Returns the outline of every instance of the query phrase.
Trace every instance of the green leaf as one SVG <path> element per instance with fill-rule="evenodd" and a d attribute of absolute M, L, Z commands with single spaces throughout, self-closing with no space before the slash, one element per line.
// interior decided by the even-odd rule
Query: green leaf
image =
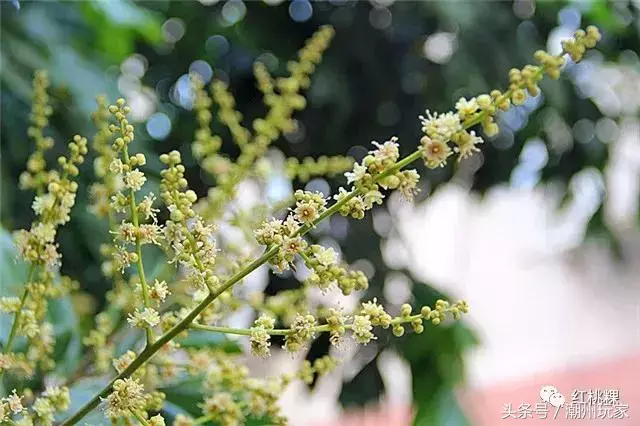
<path fill-rule="evenodd" d="M 202 378 L 191 377 L 178 383 L 173 383 L 169 386 L 160 390 L 166 394 L 166 401 L 193 416 L 197 417 L 201 415 L 201 408 L 198 406 L 203 402 L 202 387 Z"/>
<path fill-rule="evenodd" d="M 69 296 L 64 298 L 50 300 L 47 313 L 47 321 L 53 325 L 56 343 L 54 356 L 57 366 L 56 370 L 63 375 L 71 373 L 74 369 L 81 355 L 82 348 L 77 326 L 78 320 Z M 16 262 L 17 252 L 10 234 L 6 229 L 0 227 L 0 273 L 1 279 L 0 296 L 18 296 L 22 294 L 22 288 L 27 279 L 28 267 L 24 262 Z M 4 345 L 13 322 L 13 315 L 0 314 L 0 340 Z"/>
<path fill-rule="evenodd" d="M 477 339 L 462 321 L 436 326 L 426 323 L 424 332 L 419 335 L 409 333 L 398 341 L 398 348 L 410 364 L 413 381 L 413 391 L 416 414 L 414 425 L 443 425 L 462 426 L 468 424 L 452 390 L 463 381 L 465 374 L 463 354 L 477 343 Z M 414 306 L 434 305 L 437 299 L 449 299 L 446 295 L 441 294 L 436 289 L 416 282 L 413 291 Z"/>
<path fill-rule="evenodd" d="M 28 266 L 24 263 L 16 260 L 16 250 L 10 233 L 3 228 L 0 228 L 0 296 L 18 296 L 21 288 L 24 284 L 28 275 Z M 13 315 L 2 313 L 0 315 L 0 341 L 4 345 L 8 337 L 13 321 Z"/>
<path fill-rule="evenodd" d="M 384 389 L 384 384 L 376 363 L 377 357 L 370 362 L 350 381 L 343 386 L 340 397 L 341 403 L 345 406 L 363 406 L 376 401 Z"/>
<path fill-rule="evenodd" d="M 109 380 L 104 377 L 90 377 L 78 381 L 70 387 L 70 407 L 66 412 L 57 416 L 58 421 L 64 420 L 71 413 L 75 413 L 90 400 L 108 384 Z M 93 409 L 83 420 L 82 424 L 97 426 L 111 426 L 111 422 L 107 420 L 100 408 Z"/>

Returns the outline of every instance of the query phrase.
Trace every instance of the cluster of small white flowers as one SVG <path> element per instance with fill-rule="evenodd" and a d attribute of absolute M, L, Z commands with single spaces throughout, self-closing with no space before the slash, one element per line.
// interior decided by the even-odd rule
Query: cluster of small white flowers
<path fill-rule="evenodd" d="M 291 334 L 288 334 L 285 339 L 285 350 L 292 353 L 298 352 L 308 341 L 314 338 L 315 334 L 315 328 L 317 324 L 316 320 L 313 315 L 308 314 L 304 315 L 297 313 L 295 319 L 291 326 Z"/>
<path fill-rule="evenodd" d="M 445 142 L 449 141 L 454 134 L 462 130 L 462 127 L 460 117 L 457 113 L 448 112 L 443 114 L 433 113 L 428 110 L 426 112 L 426 117 L 420 115 L 419 118 L 422 123 L 422 131 L 428 136 L 433 139 Z"/>
<path fill-rule="evenodd" d="M 354 339 L 357 343 L 365 345 L 376 338 L 371 331 L 373 327 L 371 322 L 369 316 L 365 315 L 357 315 L 353 317 L 352 327 L 353 335 Z"/>
<path fill-rule="evenodd" d="M 9 422 L 12 415 L 17 415 L 22 413 L 25 409 L 22 403 L 22 397 L 17 394 L 15 388 L 10 395 L 4 398 L 0 399 L 0 422 Z"/>
<path fill-rule="evenodd" d="M 294 210 L 294 218 L 302 224 L 311 224 L 318 219 L 325 209 L 326 204 L 326 200 L 322 194 L 318 193 L 312 193 L 307 191 L 297 190 L 294 195 L 296 202 L 296 206 Z"/>
<path fill-rule="evenodd" d="M 112 392 L 105 400 L 105 415 L 110 418 L 129 417 L 131 414 L 131 410 L 138 410 L 144 405 L 144 387 L 137 379 L 129 378 L 115 380 L 113 385 Z"/>
<path fill-rule="evenodd" d="M 127 320 L 132 326 L 136 327 L 145 328 L 154 327 L 160 323 L 160 317 L 158 311 L 152 308 L 146 308 L 142 310 L 137 310 L 133 313 L 129 314 Z"/>
<path fill-rule="evenodd" d="M 184 177 L 185 168 L 181 163 L 181 156 L 179 152 L 174 151 L 160 156 L 161 162 L 168 167 L 161 172 L 161 198 L 170 211 L 170 218 L 165 227 L 165 239 L 167 243 L 168 252 L 173 252 L 174 256 L 171 262 L 178 262 L 186 268 L 189 281 L 198 289 L 208 288 L 212 289 L 217 283 L 217 279 L 213 273 L 216 263 L 217 251 L 214 235 L 217 227 L 205 223 L 203 218 L 194 211 L 193 206 L 197 200 L 197 196 L 193 190 L 189 190 L 187 181 Z"/>
<path fill-rule="evenodd" d="M 261 357 L 267 357 L 270 353 L 269 348 L 271 344 L 269 331 L 274 329 L 275 323 L 275 319 L 265 315 L 261 315 L 254 323 L 254 325 L 251 329 L 251 350 L 254 355 Z"/>

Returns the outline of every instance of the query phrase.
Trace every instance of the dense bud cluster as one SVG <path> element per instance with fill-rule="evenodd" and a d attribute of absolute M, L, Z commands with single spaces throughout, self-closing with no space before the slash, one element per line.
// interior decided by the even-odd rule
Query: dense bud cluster
<path fill-rule="evenodd" d="M 47 171 L 46 166 L 45 153 L 53 147 L 55 141 L 50 137 L 46 137 L 43 133 L 49 122 L 49 118 L 52 114 L 53 110 L 49 103 L 49 97 L 47 90 L 50 84 L 47 72 L 43 70 L 39 70 L 35 74 L 33 81 L 32 107 L 30 117 L 30 121 L 31 125 L 28 129 L 28 136 L 34 140 L 35 144 L 35 148 L 27 162 L 27 169 L 20 175 L 20 184 L 23 189 L 34 189 L 38 194 L 42 193 L 53 176 L 51 176 L 52 171 Z"/>

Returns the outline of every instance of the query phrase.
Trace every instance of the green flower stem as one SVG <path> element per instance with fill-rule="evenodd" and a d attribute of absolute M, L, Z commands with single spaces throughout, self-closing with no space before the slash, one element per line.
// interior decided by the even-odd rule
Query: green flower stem
<path fill-rule="evenodd" d="M 142 415 L 138 410 L 130 410 L 131 412 L 134 416 L 140 423 L 141 425 L 145 426 L 149 426 L 149 423 Z"/>
<path fill-rule="evenodd" d="M 136 236 L 136 244 L 135 242 L 137 258 L 136 265 L 140 281 L 142 292 L 143 300 L 145 308 L 150 308 L 149 291 L 144 269 L 142 257 L 142 245 L 139 236 Z M 132 222 L 135 227 L 139 227 L 139 221 L 137 209 L 137 205 L 135 196 L 135 192 L 132 188 L 130 191 L 130 210 Z M 153 332 L 151 327 L 145 327 L 147 343 L 147 345 L 153 344 Z M 130 164 L 130 158 L 126 144 L 123 149 L 123 154 L 126 164 Z M 124 129 L 122 129 L 122 133 L 124 134 Z"/>
<path fill-rule="evenodd" d="M 238 328 L 234 328 L 196 324 L 191 324 L 189 328 L 196 330 L 206 331 L 237 335 L 247 336 L 251 336 L 251 329 Z M 419 314 L 406 317 L 396 317 L 390 321 L 390 325 L 395 325 L 412 322 L 413 320 L 424 318 Z M 291 329 L 274 329 L 270 330 L 265 330 L 269 335 L 278 336 L 284 336 L 296 333 Z M 327 332 L 331 331 L 330 325 L 326 324 L 320 325 L 311 328 L 312 331 L 316 333 Z M 348 330 L 352 329 L 352 324 L 344 324 L 344 328 Z"/>
<path fill-rule="evenodd" d="M 13 345 L 16 335 L 18 327 L 22 314 L 22 312 L 29 296 L 29 289 L 27 286 L 24 291 L 20 300 L 20 304 L 19 308 L 14 317 L 14 319 L 4 351 L 4 353 L 9 353 Z M 30 267 L 26 283 L 30 283 L 33 279 L 36 270 L 36 266 L 33 262 Z"/>
<path fill-rule="evenodd" d="M 212 420 L 214 416 L 210 415 L 205 415 L 194 420 L 192 424 L 197 425 L 205 423 Z"/>

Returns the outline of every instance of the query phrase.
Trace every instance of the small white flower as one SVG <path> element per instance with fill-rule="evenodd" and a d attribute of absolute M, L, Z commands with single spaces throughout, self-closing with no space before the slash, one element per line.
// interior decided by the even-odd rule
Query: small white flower
<path fill-rule="evenodd" d="M 6 399 L 10 409 L 14 414 L 18 414 L 22 412 L 24 408 L 22 404 L 22 399 L 21 397 L 17 395 L 16 390 L 14 389 L 11 395 L 8 397 Z"/>
<path fill-rule="evenodd" d="M 324 266 L 328 266 L 332 265 L 336 263 L 337 255 L 333 248 L 324 248 L 316 253 L 314 255 L 320 264 Z"/>
<path fill-rule="evenodd" d="M 123 172 L 124 168 L 124 166 L 123 162 L 119 159 L 116 159 L 112 160 L 109 166 L 109 170 L 113 173 L 115 174 L 119 174 Z"/>
<path fill-rule="evenodd" d="M 36 196 L 32 204 L 32 208 L 37 215 L 42 215 L 44 212 L 53 208 L 55 199 L 52 194 L 47 194 L 40 196 Z"/>
<path fill-rule="evenodd" d="M 479 106 L 476 98 L 472 98 L 469 100 L 465 100 L 467 99 L 463 97 L 458 100 L 455 106 L 461 119 L 463 119 L 468 116 L 475 113 Z"/>
<path fill-rule="evenodd" d="M 392 160 L 394 163 L 399 157 L 399 146 L 397 142 L 397 137 L 390 138 L 392 139 L 381 144 L 375 141 L 371 143 L 379 149 L 369 152 L 372 154 L 378 159 L 382 161 L 388 160 Z"/>
<path fill-rule="evenodd" d="M 150 296 L 151 299 L 160 302 L 158 303 L 163 303 L 168 295 L 170 294 L 166 281 L 158 281 L 156 278 L 154 285 L 151 287 Z"/>
<path fill-rule="evenodd" d="M 353 321 L 352 326 L 353 336 L 357 343 L 363 344 L 365 345 L 371 341 L 375 339 L 375 337 L 371 331 L 373 327 L 372 326 L 370 319 L 368 315 L 355 315 Z"/>
<path fill-rule="evenodd" d="M 421 130 L 431 138 L 442 142 L 446 142 L 450 140 L 453 135 L 462 129 L 459 115 L 451 112 L 448 112 L 444 114 L 432 113 L 428 110 L 426 112 L 427 116 L 426 118 L 422 116 L 419 117 L 423 126 Z"/>
<path fill-rule="evenodd" d="M 347 179 L 347 183 L 358 182 L 363 179 L 366 174 L 367 170 L 363 165 L 356 163 L 354 167 L 352 172 L 347 172 L 344 174 Z"/>
<path fill-rule="evenodd" d="M 143 328 L 153 327 L 159 324 L 160 320 L 160 316 L 156 310 L 151 308 L 146 308 L 142 311 L 136 310 L 134 314 L 129 314 L 127 320 L 131 326 Z"/>
<path fill-rule="evenodd" d="M 146 182 L 146 178 L 143 173 L 136 169 L 126 173 L 124 180 L 127 187 L 135 191 L 139 191 Z"/>

